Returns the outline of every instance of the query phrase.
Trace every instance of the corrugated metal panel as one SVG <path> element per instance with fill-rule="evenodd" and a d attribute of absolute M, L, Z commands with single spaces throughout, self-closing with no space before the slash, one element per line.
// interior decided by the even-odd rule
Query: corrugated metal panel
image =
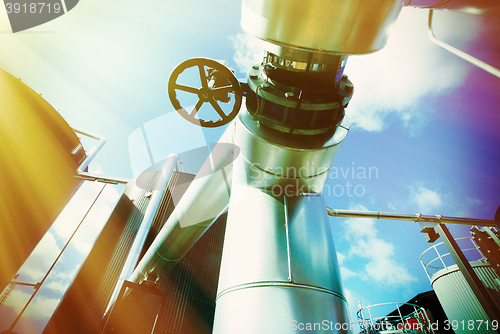
<path fill-rule="evenodd" d="M 458 327 L 454 332 L 458 334 L 464 333 L 495 334 L 498 332 L 491 329 L 491 324 L 487 330 L 485 324 L 478 328 L 478 324 L 477 320 L 489 321 L 489 319 L 457 266 L 453 265 L 434 274 L 432 278 L 431 283 L 442 306 L 450 322 L 457 321 L 455 323 Z M 500 291 L 500 287 L 495 283 L 495 278 L 498 278 L 493 268 L 488 264 L 477 261 L 470 263 L 475 272 L 486 287 L 493 290 L 489 293 L 496 294 Z M 476 320 L 472 332 L 468 327 L 468 320 Z"/>
<path fill-rule="evenodd" d="M 163 299 L 153 295 L 146 295 L 140 300 L 129 298 L 120 306 L 119 324 L 113 323 L 114 328 L 121 334 L 132 333 L 136 334 L 155 333 L 174 333 L 195 334 L 211 333 L 215 310 L 215 303 L 225 227 L 226 215 L 223 215 L 215 222 L 186 255 L 168 274 L 163 275 L 155 288 L 167 292 L 167 297 Z M 160 206 L 158 214 L 153 222 L 152 233 L 157 234 L 175 207 L 171 197 L 177 197 L 184 193 L 194 176 L 181 173 L 173 172 L 171 183 L 175 184 L 175 189 L 173 193 L 167 192 Z M 147 239 L 152 241 L 152 237 Z"/>
<path fill-rule="evenodd" d="M 212 329 L 215 310 L 215 301 L 219 271 L 225 223 L 225 214 L 204 234 L 196 244 L 186 255 L 168 274 L 163 276 L 155 288 L 167 292 L 167 298 L 162 300 L 158 297 L 153 295 L 146 295 L 142 300 L 127 300 L 125 305 L 126 311 L 119 316 L 119 333 L 124 334 L 132 333 L 136 334 L 145 333 L 152 333 L 154 327 L 155 333 L 181 333 L 188 334 L 211 333 Z M 158 313 L 158 318 L 155 325 L 155 320 Z"/>
<path fill-rule="evenodd" d="M 65 333 L 100 333 L 101 319 L 133 241 L 142 220 L 149 201 L 145 194 L 153 188 L 160 173 L 151 173 L 145 189 L 138 188 L 133 181 L 127 185 L 122 196 L 96 241 L 91 251 L 43 332 L 47 334 Z"/>
<path fill-rule="evenodd" d="M 134 199 L 134 204 L 137 209 L 133 211 L 118 242 L 110 262 L 99 287 L 96 293 L 96 297 L 92 306 L 89 310 L 88 322 L 77 331 L 77 333 L 95 333 L 95 324 L 100 322 L 105 309 L 108 303 L 114 288 L 125 263 L 126 259 L 138 230 L 144 217 L 145 212 L 151 198 L 146 198 L 145 194 L 153 189 L 160 173 L 151 173 L 150 178 L 146 184 L 146 188 L 140 190 L 139 195 Z"/>
<path fill-rule="evenodd" d="M 167 275 L 162 276 L 156 288 L 167 292 L 167 298 L 162 300 L 156 296 L 146 296 L 143 300 L 128 303 L 127 322 L 126 329 L 120 327 L 120 333 L 148 334 L 152 332 L 154 327 L 154 333 L 174 333 L 195 334 L 211 333 L 215 311 L 215 304 L 226 221 L 226 215 L 223 215 L 215 222 L 186 255 Z M 172 197 L 179 198 L 187 189 L 194 176 L 182 173 L 173 172 L 171 182 L 176 185 L 174 192 L 167 192 L 153 223 L 152 232 L 157 234 L 163 226 L 175 207 Z"/>
<path fill-rule="evenodd" d="M 154 295 L 146 295 L 141 298 L 127 298 L 120 308 L 123 312 L 115 331 L 116 333 L 151 334 L 154 326 L 156 333 L 211 333 L 215 309 L 215 301 L 225 227 L 225 215 L 218 219 L 168 275 L 164 275 L 155 288 L 168 292 L 168 299 L 163 299 Z M 134 188 L 134 196 L 133 210 L 126 211 L 117 207 L 80 271 L 46 328 L 43 334 L 64 333 L 94 334 L 100 333 L 103 325 L 102 317 L 140 223 L 148 201 L 144 196 L 146 190 Z M 152 225 L 151 232 L 145 245 L 147 249 L 175 207 L 173 198 L 180 198 L 194 178 L 191 174 L 174 172 L 169 182 L 168 189 L 163 198 Z M 126 201 L 131 205 L 129 198 L 124 196 Z M 150 179 L 151 185 L 156 180 Z M 113 215 L 121 216 L 115 219 Z"/>

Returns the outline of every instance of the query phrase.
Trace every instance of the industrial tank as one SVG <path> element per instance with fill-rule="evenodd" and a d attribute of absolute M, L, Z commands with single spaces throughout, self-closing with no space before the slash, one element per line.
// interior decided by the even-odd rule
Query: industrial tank
<path fill-rule="evenodd" d="M 72 129 L 51 105 L 20 80 L 0 68 L 0 255 L 0 291 L 6 286 L 22 265 L 82 181 L 75 178 L 76 170 L 81 161 L 85 158 L 85 153 L 78 138 Z"/>
<path fill-rule="evenodd" d="M 420 260 L 435 292 L 448 318 L 448 322 L 444 327 L 452 329 L 456 334 L 473 332 L 480 334 L 498 333 L 499 324 L 497 319 L 489 319 L 484 309 L 468 284 L 464 276 L 458 267 L 451 259 L 451 255 L 441 248 L 444 243 L 440 243 L 431 247 L 422 253 Z M 500 281 L 498 275 L 490 264 L 483 256 L 479 248 L 472 239 L 467 237 L 456 239 L 462 251 L 467 258 L 473 270 L 495 301 L 500 299 Z M 429 255 L 435 255 L 434 259 Z"/>

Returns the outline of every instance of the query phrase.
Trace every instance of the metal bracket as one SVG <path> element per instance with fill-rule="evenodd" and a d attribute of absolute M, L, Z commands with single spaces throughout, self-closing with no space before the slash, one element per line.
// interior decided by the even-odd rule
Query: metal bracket
<path fill-rule="evenodd" d="M 76 178 L 82 179 L 88 181 L 96 181 L 104 183 L 115 184 L 115 185 L 119 183 L 124 184 L 128 183 L 131 180 L 129 179 L 118 177 L 108 177 L 100 175 L 87 172 L 85 170 L 100 150 L 104 145 L 106 141 L 104 137 L 76 127 L 71 125 L 71 128 L 77 133 L 88 137 L 93 139 L 98 140 L 98 143 L 92 147 L 87 156 L 83 161 L 78 168 L 76 172 Z"/>
<path fill-rule="evenodd" d="M 500 70 L 458 49 L 436 38 L 434 34 L 432 26 L 433 11 L 432 8 L 429 12 L 428 23 L 428 34 L 431 41 L 441 47 L 461 58 L 491 74 L 495 76 L 500 78 Z"/>

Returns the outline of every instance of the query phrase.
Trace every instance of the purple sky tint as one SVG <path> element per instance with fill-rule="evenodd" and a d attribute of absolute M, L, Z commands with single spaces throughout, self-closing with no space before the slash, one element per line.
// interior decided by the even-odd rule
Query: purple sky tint
<path fill-rule="evenodd" d="M 337 168 L 377 168 L 379 176 L 368 179 L 329 179 L 328 186 L 360 185 L 365 191 L 362 196 L 325 194 L 327 203 L 331 208 L 448 215 L 491 219 L 500 201 L 500 79 L 473 67 L 429 42 L 426 30 L 427 11 L 407 9 L 401 16 L 386 48 L 378 53 L 350 58 L 346 70 L 355 87 L 354 98 L 347 110 L 352 126 L 336 162 Z M 136 3 L 122 2 L 119 7 L 96 0 L 89 0 L 81 3 L 67 15 L 34 29 L 30 33 L 0 34 L 0 66 L 25 82 L 58 109 L 68 122 L 105 136 L 109 141 L 92 166 L 106 175 L 131 176 L 128 140 L 135 129 L 173 110 L 167 96 L 168 75 L 177 64 L 191 57 L 204 57 L 229 60 L 229 66 L 240 70 L 238 77 L 244 77 L 252 58 L 261 59 L 263 54 L 242 33 L 239 23 L 241 5 L 237 1 L 180 2 L 174 7 L 163 1 L 139 8 Z M 416 224 L 366 220 L 360 221 L 331 218 L 333 234 L 341 263 L 344 285 L 352 310 L 356 307 L 355 300 L 359 298 L 364 306 L 374 303 L 403 301 L 431 288 L 418 260 L 419 254 L 428 247 Z M 499 20 L 448 13 L 436 13 L 436 35 L 486 61 L 500 65 Z M 59 286 L 48 286 L 44 296 L 53 299 L 60 297 Z M 61 276 L 78 265 L 69 259 L 56 273 Z M 203 132 L 207 142 L 217 141 L 220 130 L 208 130 Z M 23 318 L 23 323 L 43 323 L 43 313 Z M 8 29 L 6 15 L 0 11 L 0 32 Z M 467 228 L 450 227 L 455 236 L 465 236 Z M 55 234 L 57 247 L 62 247 L 65 233 Z M 0 318 L 11 311 L 12 307 L 2 307 Z M 41 305 L 52 300 L 39 299 Z M 9 305 L 18 305 L 22 301 L 17 300 Z M 195 131 L 187 125 L 185 131 Z"/>

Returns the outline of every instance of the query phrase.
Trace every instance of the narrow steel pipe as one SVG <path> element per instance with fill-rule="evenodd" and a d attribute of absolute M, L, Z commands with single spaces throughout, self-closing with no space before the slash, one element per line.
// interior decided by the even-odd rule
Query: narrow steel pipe
<path fill-rule="evenodd" d="M 368 211 L 342 210 L 327 208 L 328 216 L 354 218 L 364 218 L 381 219 L 407 221 L 420 222 L 441 223 L 445 223 L 461 225 L 471 225 L 495 227 L 498 227 L 498 222 L 494 220 L 490 220 L 469 218 L 447 217 L 439 215 L 436 216 L 417 214 L 383 213 L 384 212 Z"/>
<path fill-rule="evenodd" d="M 232 162 L 237 149 L 232 145 L 233 139 L 233 126 L 229 126 L 196 177 L 190 185 L 185 193 L 175 205 L 174 210 L 128 280 L 134 282 L 139 283 L 145 280 L 154 282 L 158 276 L 170 270 L 181 259 L 212 224 L 227 208 L 229 204 L 230 188 L 232 177 Z"/>
<path fill-rule="evenodd" d="M 82 129 L 71 125 L 71 128 L 77 133 L 81 134 L 98 141 L 98 143 L 92 147 L 85 158 L 77 169 L 75 177 L 88 181 L 96 181 L 104 183 L 117 184 L 124 184 L 129 183 L 130 179 L 119 177 L 108 177 L 100 175 L 87 172 L 85 170 L 101 149 L 104 145 L 106 143 L 106 139 L 102 136 Z"/>
<path fill-rule="evenodd" d="M 493 75 L 500 78 L 500 70 L 462 51 L 436 38 L 433 31 L 432 25 L 433 13 L 432 8 L 429 12 L 428 23 L 428 34 L 432 42 L 454 54 L 459 57 Z"/>
<path fill-rule="evenodd" d="M 107 314 L 109 310 L 116 300 L 119 294 L 121 288 L 125 280 L 129 278 L 133 272 L 138 262 L 141 252 L 154 220 L 162 199 L 165 193 L 173 171 L 179 171 L 180 165 L 180 160 L 177 154 L 171 154 L 165 161 L 160 176 L 157 181 L 144 216 L 124 265 L 113 293 L 106 309 L 105 314 Z"/>

